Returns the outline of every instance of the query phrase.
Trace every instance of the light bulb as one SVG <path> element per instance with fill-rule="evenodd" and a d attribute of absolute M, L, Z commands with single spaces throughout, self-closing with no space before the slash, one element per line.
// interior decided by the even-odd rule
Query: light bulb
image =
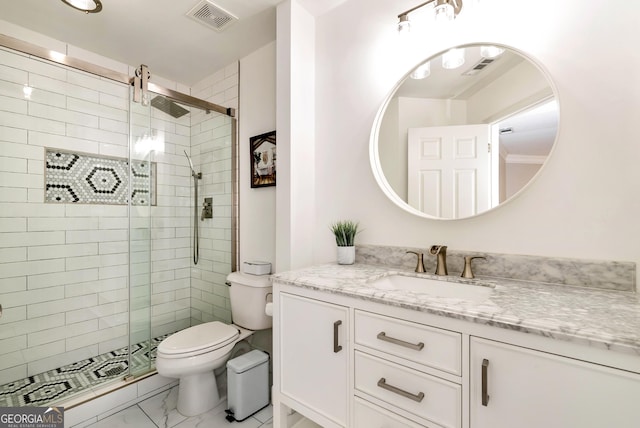
<path fill-rule="evenodd" d="M 430 61 L 427 61 L 421 65 L 416 68 L 410 75 L 411 78 L 416 80 L 420 79 L 424 79 L 430 75 Z"/>
<path fill-rule="evenodd" d="M 439 4 L 434 7 L 435 18 L 436 22 L 446 22 L 451 21 L 455 18 L 454 9 L 452 5 L 447 2 Z"/>
<path fill-rule="evenodd" d="M 499 56 L 505 51 L 503 50 L 505 49 L 494 46 L 481 46 L 480 51 L 482 57 L 485 58 L 494 58 Z"/>
<path fill-rule="evenodd" d="M 398 30 L 399 34 L 406 34 L 410 32 L 410 22 L 407 15 L 403 15 L 398 19 L 400 19 L 398 23 Z"/>
<path fill-rule="evenodd" d="M 459 48 L 455 49 L 451 49 L 442 55 L 442 67 L 446 69 L 454 69 L 459 67 L 464 64 L 465 60 L 465 52 L 463 48 Z"/>
<path fill-rule="evenodd" d="M 29 84 L 24 84 L 23 89 L 24 98 L 26 99 L 30 99 L 33 92 L 33 88 L 29 86 L 27 85 Z"/>

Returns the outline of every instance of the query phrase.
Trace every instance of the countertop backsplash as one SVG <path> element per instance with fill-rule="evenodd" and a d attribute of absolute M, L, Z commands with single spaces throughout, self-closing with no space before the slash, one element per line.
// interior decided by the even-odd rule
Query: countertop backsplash
<path fill-rule="evenodd" d="M 449 275 L 459 275 L 463 270 L 464 256 L 484 256 L 486 260 L 477 259 L 473 261 L 473 272 L 478 277 L 498 278 L 528 281 L 553 285 L 566 285 L 618 291 L 636 291 L 636 264 L 632 262 L 586 260 L 548 257 L 460 251 L 455 249 L 447 248 L 447 263 Z M 406 254 L 407 250 L 424 253 L 424 265 L 427 272 L 434 273 L 436 257 L 429 254 L 429 248 L 416 248 L 369 245 L 356 245 L 356 263 L 389 267 L 397 269 L 413 270 L 416 266 L 416 254 Z"/>

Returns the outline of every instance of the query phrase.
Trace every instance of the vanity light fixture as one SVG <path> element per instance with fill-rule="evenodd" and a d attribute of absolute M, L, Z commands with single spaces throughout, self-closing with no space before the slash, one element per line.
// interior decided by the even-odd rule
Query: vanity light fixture
<path fill-rule="evenodd" d="M 401 34 L 409 33 L 410 29 L 410 22 L 407 14 L 405 14 L 399 16 L 398 28 L 398 32 Z"/>
<path fill-rule="evenodd" d="M 496 46 L 484 45 L 480 48 L 481 57 L 490 59 L 495 58 L 501 55 L 505 50 Z"/>
<path fill-rule="evenodd" d="M 398 23 L 398 32 L 403 33 L 408 32 L 410 27 L 409 14 L 430 4 L 434 4 L 435 19 L 437 22 L 454 20 L 462 9 L 463 1 L 461 0 L 429 0 L 421 4 L 403 12 L 398 15 L 399 22 Z"/>
<path fill-rule="evenodd" d="M 410 75 L 411 78 L 417 80 L 427 78 L 430 74 L 431 70 L 430 69 L 430 61 L 427 61 L 416 68 Z"/>
<path fill-rule="evenodd" d="M 85 14 L 92 13 L 99 13 L 102 9 L 102 4 L 100 0 L 61 0 L 62 2 L 75 9 L 87 13 Z"/>
<path fill-rule="evenodd" d="M 463 65 L 465 61 L 465 52 L 464 48 L 455 48 L 445 52 L 442 56 L 442 67 L 445 69 L 454 69 L 459 67 Z"/>

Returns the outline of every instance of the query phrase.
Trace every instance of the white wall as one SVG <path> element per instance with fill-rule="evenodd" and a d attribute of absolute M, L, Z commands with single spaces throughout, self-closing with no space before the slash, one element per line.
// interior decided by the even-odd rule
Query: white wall
<path fill-rule="evenodd" d="M 276 89 L 276 74 L 275 70 L 276 44 L 273 42 L 240 60 L 240 93 L 239 142 L 239 157 L 240 245 L 240 264 L 244 261 L 266 261 L 275 264 L 275 248 L 276 224 L 275 209 L 276 187 L 250 188 L 250 158 L 249 139 L 253 136 L 276 130 L 276 111 L 275 107 Z"/>
<path fill-rule="evenodd" d="M 483 0 L 479 11 L 464 14 L 446 28 L 430 27 L 420 41 L 403 46 L 395 29 L 397 14 L 415 2 L 378 0 L 348 0 L 338 8 L 316 19 L 315 92 L 315 222 L 309 227 L 313 229 L 314 262 L 335 261 L 335 245 L 326 225 L 339 218 L 353 218 L 361 223 L 363 231 L 358 237 L 357 243 L 423 247 L 437 243 L 462 250 L 640 262 L 640 196 L 640 151 L 638 147 L 640 132 L 636 124 L 640 103 L 640 74 L 632 72 L 640 66 L 635 42 L 640 34 L 637 23 L 640 6 L 630 2 L 617 4 L 613 9 L 608 4 L 570 0 L 559 2 L 548 0 Z M 448 221 L 433 221 L 409 215 L 390 202 L 378 187 L 369 166 L 369 135 L 376 111 L 388 92 L 407 70 L 424 59 L 451 46 L 473 42 L 501 43 L 528 53 L 547 69 L 558 90 L 561 121 L 557 146 L 541 174 L 521 196 L 496 210 L 472 219 Z"/>
<path fill-rule="evenodd" d="M 315 78 L 317 69 L 315 59 L 315 21 L 312 15 L 295 0 L 286 0 L 278 5 L 277 16 L 277 92 L 276 103 L 277 107 L 278 157 L 278 182 L 276 190 L 276 272 L 313 264 L 315 246 L 313 241 L 316 211 L 316 172 L 315 151 L 316 143 L 325 144 L 316 138 L 316 122 L 315 117 L 316 99 Z M 333 165 L 325 164 L 317 173 L 321 175 L 333 173 Z"/>

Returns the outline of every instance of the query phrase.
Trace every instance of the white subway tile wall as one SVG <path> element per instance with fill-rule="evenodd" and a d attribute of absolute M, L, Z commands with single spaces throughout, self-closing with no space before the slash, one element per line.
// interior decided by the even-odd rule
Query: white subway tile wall
<path fill-rule="evenodd" d="M 213 218 L 200 223 L 200 262 L 192 269 L 191 280 L 191 299 L 190 310 L 193 324 L 216 320 L 220 320 L 228 323 L 232 321 L 228 287 L 226 283 L 226 277 L 230 272 L 232 253 L 231 243 L 232 235 L 232 134 L 231 119 L 221 115 L 208 115 L 199 111 L 192 120 L 191 137 L 192 156 L 195 164 L 200 166 L 203 174 L 201 182 L 200 195 L 213 198 Z M 235 62 L 193 86 L 190 93 L 194 96 L 230 108 L 238 109 L 239 62 Z M 188 231 L 184 230 L 182 236 L 188 236 Z M 186 197 L 186 193 L 179 196 Z"/>
<path fill-rule="evenodd" d="M 152 108 L 150 119 L 138 106 L 133 106 L 133 133 L 150 124 L 153 135 L 164 137 L 164 153 L 156 153 L 151 160 L 157 163 L 157 207 L 132 207 L 130 221 L 128 206 L 44 203 L 44 174 L 45 148 L 108 156 L 128 157 L 129 87 L 79 71 L 58 66 L 8 50 L 0 49 L 0 302 L 4 311 L 0 323 L 0 385 L 128 345 L 129 307 L 131 303 L 132 342 L 173 332 L 195 323 L 217 319 L 231 322 L 230 307 L 225 279 L 230 270 L 231 250 L 231 128 L 229 118 L 192 109 L 192 113 L 177 119 Z M 200 222 L 200 262 L 194 267 L 191 260 L 192 196 L 193 187 L 183 149 L 190 153 L 202 175 L 199 206 L 204 197 L 214 197 L 214 219 Z M 238 89 L 238 66 L 237 62 L 193 87 L 192 95 L 237 109 Z M 29 98 L 24 98 L 24 86 L 34 88 Z"/>

